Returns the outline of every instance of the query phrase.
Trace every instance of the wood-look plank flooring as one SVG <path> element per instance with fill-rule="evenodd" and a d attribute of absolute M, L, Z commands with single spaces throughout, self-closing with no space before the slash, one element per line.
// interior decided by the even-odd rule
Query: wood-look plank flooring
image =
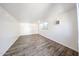
<path fill-rule="evenodd" d="M 76 56 L 79 54 L 75 51 L 73 51 L 73 50 L 66 47 L 62 45 L 57 43 L 58 42 L 51 41 L 51 40 L 44 37 L 38 34 L 33 34 L 35 35 L 27 35 L 19 37 L 19 38 L 12 46 L 4 55 L 5 56 Z"/>

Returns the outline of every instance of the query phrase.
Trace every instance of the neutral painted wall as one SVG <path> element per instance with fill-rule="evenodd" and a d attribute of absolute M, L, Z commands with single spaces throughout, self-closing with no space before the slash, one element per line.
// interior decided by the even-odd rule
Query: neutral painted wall
<path fill-rule="evenodd" d="M 13 17 L 5 10 L 1 7 L 0 8 L 0 55 L 2 55 L 10 48 L 8 47 L 12 47 L 11 46 L 16 40 L 19 36 L 19 24 L 17 20 Z"/>
<path fill-rule="evenodd" d="M 44 30 L 40 29 L 40 24 L 39 27 L 39 34 L 40 34 L 46 37 L 59 43 L 72 49 L 76 51 L 78 51 L 78 37 L 77 24 L 77 18 L 76 7 L 73 8 L 66 11 L 62 12 L 62 8 L 58 9 L 57 7 L 54 13 L 52 10 L 50 17 L 47 17 L 49 18 L 44 20 L 48 22 L 48 30 Z M 60 22 L 60 24 L 56 24 L 56 20 L 59 20 Z M 63 13 L 58 12 L 59 10 Z M 55 12 L 56 12 L 56 13 L 55 14 Z M 40 21 L 41 21 L 41 20 L 40 19 Z"/>
<path fill-rule="evenodd" d="M 38 32 L 38 27 L 37 23 L 30 23 L 24 22 L 26 23 L 20 23 L 20 35 L 24 35 L 37 34 Z"/>
<path fill-rule="evenodd" d="M 40 29 L 40 25 L 38 30 L 38 24 L 36 23 L 26 23 L 28 22 L 22 23 L 24 22 L 18 23 L 18 22 L 15 18 L 10 15 L 7 11 L 0 7 L 0 55 L 3 55 L 8 49 L 16 40 L 19 36 L 19 34 L 22 35 L 36 34 L 38 33 L 50 39 L 55 41 L 68 47 L 77 51 L 78 49 L 77 45 L 78 41 L 77 38 L 78 40 L 77 35 L 78 37 L 77 33 L 78 35 L 77 28 L 77 19 L 76 15 L 77 17 L 76 12 L 76 8 L 71 9 L 67 11 L 62 12 L 64 13 L 60 13 L 58 12 L 63 10 L 58 10 L 63 8 L 56 9 L 54 12 L 52 11 L 50 16 L 46 19 L 45 20 L 47 23 L 48 21 L 48 28 L 49 29 L 45 30 Z M 60 24 L 58 25 L 55 24 L 56 20 L 60 20 Z M 56 10 L 57 12 L 56 14 L 54 13 Z M 19 25 L 20 23 L 20 27 Z M 39 29 L 39 33 L 38 31 Z"/>
<path fill-rule="evenodd" d="M 78 27 L 78 53 L 79 51 L 79 2 L 77 5 L 77 15 Z"/>

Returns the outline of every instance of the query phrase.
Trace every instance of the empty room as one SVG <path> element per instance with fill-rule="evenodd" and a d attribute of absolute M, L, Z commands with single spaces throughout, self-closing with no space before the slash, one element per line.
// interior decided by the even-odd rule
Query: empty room
<path fill-rule="evenodd" d="M 79 14 L 78 13 L 79 8 L 78 4 L 74 3 L 0 3 L 0 56 L 78 56 L 78 25 Z"/>

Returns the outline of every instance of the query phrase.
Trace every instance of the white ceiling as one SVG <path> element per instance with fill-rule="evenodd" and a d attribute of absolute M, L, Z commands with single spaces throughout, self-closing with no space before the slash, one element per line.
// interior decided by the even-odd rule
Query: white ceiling
<path fill-rule="evenodd" d="M 45 19 L 47 16 L 48 18 L 48 15 L 52 12 L 50 11 L 54 11 L 55 12 L 53 13 L 58 12 L 54 10 L 59 8 L 59 11 L 62 7 L 63 12 L 64 11 L 75 6 L 74 4 L 60 4 L 46 3 L 2 3 L 4 4 L 0 4 L 0 6 L 1 6 L 5 9 L 11 14 L 18 20 L 22 22 L 31 22 L 36 21 L 40 19 Z M 61 12 L 62 11 L 60 11 L 60 12 Z"/>

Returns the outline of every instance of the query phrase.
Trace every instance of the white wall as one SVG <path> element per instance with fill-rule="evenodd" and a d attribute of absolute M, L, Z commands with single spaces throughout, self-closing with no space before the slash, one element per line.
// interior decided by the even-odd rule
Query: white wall
<path fill-rule="evenodd" d="M 78 51 L 78 40 L 77 35 L 78 37 L 77 26 L 77 20 L 76 7 L 73 8 L 66 11 L 62 12 L 62 8 L 58 9 L 57 7 L 54 13 L 52 10 L 50 17 L 47 18 L 49 19 L 45 19 L 48 23 L 48 30 L 44 30 L 40 29 L 40 25 L 39 28 L 39 34 L 40 34 L 46 37 L 59 43 L 72 49 L 76 51 Z M 55 21 L 56 23 L 56 20 L 59 20 L 60 22 L 60 24 L 56 25 Z M 59 9 L 60 11 L 63 13 L 59 13 Z M 55 12 L 56 12 L 56 13 L 55 14 Z"/>
<path fill-rule="evenodd" d="M 60 12 L 62 12 L 62 7 L 60 8 L 59 6 L 59 10 L 57 7 L 56 10 L 54 12 L 52 11 L 49 17 L 46 19 L 44 20 L 48 22 L 48 30 L 41 30 L 39 25 L 39 29 L 38 28 L 38 24 L 36 23 L 25 23 L 21 22 L 23 23 L 18 23 L 19 22 L 6 11 L 2 8 L 0 6 L 0 55 L 3 55 L 8 49 L 16 40 L 19 36 L 19 34 L 22 35 L 36 34 L 38 33 L 50 39 L 55 41 L 68 47 L 77 51 L 78 49 L 77 45 L 78 41 L 77 38 L 78 40 L 77 35 L 78 37 L 77 33 L 78 35 L 77 28 L 77 19 L 76 15 L 77 17 L 76 12 L 76 8 L 71 9 L 71 10 L 65 11 L 62 13 L 58 13 Z M 60 20 L 60 24 L 58 25 L 55 24 L 56 20 Z M 55 13 L 56 11 L 57 13 Z M 20 26 L 18 25 L 20 24 Z M 39 32 L 37 31 L 39 30 Z"/>
<path fill-rule="evenodd" d="M 8 49 L 16 40 L 19 36 L 19 25 L 18 21 L 15 21 L 17 20 L 13 17 L 6 11 L 1 7 L 0 8 L 0 55 L 3 55 Z"/>
<path fill-rule="evenodd" d="M 24 35 L 37 34 L 38 32 L 38 24 L 36 23 L 30 23 L 24 22 L 26 23 L 20 23 L 20 28 L 21 26 L 20 31 L 20 35 Z"/>
<path fill-rule="evenodd" d="M 79 51 L 79 4 L 77 4 L 77 16 L 78 20 L 77 18 L 78 24 L 78 53 Z"/>

